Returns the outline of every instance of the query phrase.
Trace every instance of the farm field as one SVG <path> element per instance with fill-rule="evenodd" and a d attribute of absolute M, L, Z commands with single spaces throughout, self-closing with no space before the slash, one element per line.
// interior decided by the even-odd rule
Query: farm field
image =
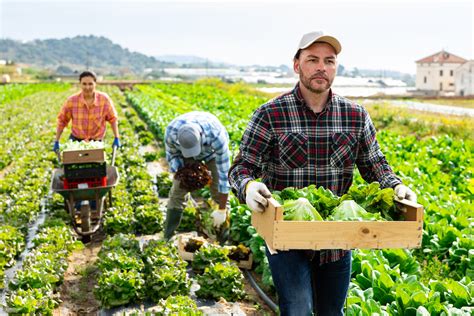
<path fill-rule="evenodd" d="M 453 106 L 469 108 L 474 108 L 474 103 L 472 99 L 458 99 L 452 98 L 454 99 L 424 99 L 414 100 L 414 101 L 427 103 L 436 104 L 446 105 Z"/>
<path fill-rule="evenodd" d="M 184 314 L 240 311 L 249 315 L 269 315 L 274 314 L 250 287 L 247 276 L 230 261 L 225 249 L 215 246 L 201 252 L 192 264 L 182 260 L 176 247 L 161 241 L 166 199 L 170 181 L 168 173 L 150 174 L 147 166 L 155 164 L 166 170 L 162 142 L 166 126 L 176 115 L 195 110 L 207 111 L 216 115 L 228 130 L 231 139 L 230 150 L 235 157 L 244 130 L 253 111 L 270 97 L 241 84 L 230 85 L 211 79 L 189 84 L 170 84 L 160 83 L 134 86 L 132 90 L 121 91 L 115 86 L 98 86 L 98 90 L 108 93 L 114 101 L 119 114 L 122 146 L 116 161 L 122 179 L 113 191 L 114 203 L 104 216 L 103 228 L 90 243 L 82 244 L 72 230 L 62 197 L 49 191 L 52 169 L 59 166 L 52 148 L 56 117 L 62 102 L 78 88 L 67 84 L 0 85 L 0 259 L 0 276 L 2 280 L 2 311 L 11 314 L 63 314 L 67 312 L 93 314 L 101 310 L 118 312 L 122 308 L 140 313 L 140 302 L 157 311 L 169 311 L 172 305 Z M 392 109 L 385 104 L 370 103 L 366 105 L 379 132 L 378 140 L 393 169 L 418 195 L 418 202 L 425 207 L 422 247 L 417 249 L 354 250 L 351 282 L 346 310 L 347 315 L 471 315 L 474 311 L 474 160 L 474 118 L 434 115 Z M 250 224 L 251 212 L 234 197 L 230 199 L 231 222 L 229 244 L 247 246 L 253 254 L 253 275 L 263 290 L 274 300 L 275 295 L 267 260 L 264 253 L 264 241 Z M 190 200 L 180 227 L 180 231 L 199 230 L 212 237 L 217 234 L 209 220 L 213 205 L 208 202 L 209 190 L 203 189 Z M 216 296 L 212 281 L 225 290 L 219 292 L 225 301 Z M 109 134 L 105 142 L 109 156 L 113 137 Z M 364 181 L 357 175 L 354 182 L 359 185 Z M 65 131 L 61 144 L 70 133 Z"/>

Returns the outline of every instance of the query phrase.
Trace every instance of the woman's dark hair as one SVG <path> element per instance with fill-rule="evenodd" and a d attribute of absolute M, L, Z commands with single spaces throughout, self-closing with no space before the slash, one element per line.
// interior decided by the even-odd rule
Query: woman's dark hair
<path fill-rule="evenodd" d="M 79 81 L 83 80 L 82 79 L 82 78 L 87 77 L 92 77 L 96 83 L 97 79 L 97 77 L 95 73 L 91 71 L 85 71 L 81 73 L 79 77 Z"/>

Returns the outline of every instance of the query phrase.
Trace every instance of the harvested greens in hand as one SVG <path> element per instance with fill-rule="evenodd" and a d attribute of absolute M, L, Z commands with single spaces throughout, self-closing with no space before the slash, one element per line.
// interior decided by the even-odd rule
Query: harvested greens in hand
<path fill-rule="evenodd" d="M 180 181 L 180 188 L 190 191 L 194 191 L 202 188 L 211 183 L 212 180 L 210 172 L 206 165 L 200 162 L 192 162 L 194 163 L 187 164 L 183 167 L 178 170 L 175 175 L 175 179 Z"/>

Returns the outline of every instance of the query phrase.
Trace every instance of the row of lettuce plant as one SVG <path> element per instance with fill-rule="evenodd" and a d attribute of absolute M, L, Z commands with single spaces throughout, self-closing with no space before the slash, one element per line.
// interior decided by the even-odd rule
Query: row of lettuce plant
<path fill-rule="evenodd" d="M 153 181 L 146 168 L 146 161 L 140 153 L 141 140 L 132 126 L 138 126 L 140 119 L 134 114 L 134 110 L 128 106 L 122 93 L 115 87 L 105 87 L 104 91 L 110 95 L 116 105 L 117 110 L 120 118 L 119 125 L 122 146 L 116 156 L 116 162 L 121 178 L 116 188 L 114 188 L 113 195 L 114 200 L 113 207 L 109 208 L 105 215 L 104 222 L 104 226 L 106 233 L 110 234 L 121 233 L 152 234 L 162 230 L 163 220 L 163 212 L 157 196 L 153 189 Z M 132 119 L 135 123 L 130 123 Z"/>
<path fill-rule="evenodd" d="M 192 111 L 206 111 L 212 113 L 217 116 L 222 123 L 227 127 L 231 141 L 231 150 L 236 151 L 244 129 L 254 109 L 264 102 L 265 98 L 259 95 L 240 93 L 240 89 L 232 87 L 240 87 L 240 85 L 226 85 L 219 81 L 211 81 L 213 80 L 187 84 L 182 83 L 172 84 L 138 85 L 134 91 L 127 92 L 127 97 L 158 139 L 163 139 L 165 130 L 170 121 L 180 114 Z"/>
<path fill-rule="evenodd" d="M 474 212 L 473 202 L 474 196 L 474 189 L 473 144 L 472 140 L 464 140 L 454 139 L 446 135 L 421 139 L 413 137 L 406 137 L 383 131 L 380 135 L 380 140 L 388 159 L 403 179 L 407 183 L 416 190 L 419 202 L 425 207 L 424 231 L 422 249 L 415 251 L 420 261 L 427 261 L 435 265 L 440 261 L 447 269 L 450 277 L 459 280 L 466 276 L 474 280 L 474 228 L 473 224 Z"/>
<path fill-rule="evenodd" d="M 0 85 L 0 108 L 6 107 L 10 107 L 9 103 L 16 100 L 19 100 L 27 96 L 34 94 L 38 92 L 46 91 L 55 92 L 61 92 L 66 90 L 70 88 L 70 84 L 46 83 L 39 83 L 35 84 L 16 84 Z"/>
<path fill-rule="evenodd" d="M 76 240 L 69 225 L 66 223 L 68 216 L 64 209 L 64 204 L 62 199 L 57 199 L 50 207 L 50 213 L 48 218 L 32 241 L 33 247 L 29 251 L 22 263 L 21 268 L 17 270 L 13 278 L 8 285 L 8 291 L 6 295 L 6 306 L 5 311 L 13 315 L 52 315 L 54 310 L 60 304 L 60 296 L 58 290 L 63 281 L 65 272 L 68 266 L 68 256 L 75 249 L 82 248 L 82 243 Z"/>
<path fill-rule="evenodd" d="M 146 123 L 158 140 L 163 141 L 165 130 L 170 121 L 178 115 L 200 109 L 197 107 L 192 105 L 152 87 L 147 85 L 137 85 L 133 91 L 127 91 L 126 94 L 128 100 L 141 117 Z"/>
<path fill-rule="evenodd" d="M 69 86 L 65 85 L 61 85 L 57 87 L 48 85 L 44 86 L 36 86 L 30 93 L 37 92 L 25 97 L 20 93 L 18 98 L 11 97 L 9 103 L 0 106 L 0 116 L 2 119 L 0 129 L 2 136 L 0 139 L 0 171 L 6 167 L 21 156 L 28 150 L 27 144 L 37 141 L 38 134 L 44 133 L 49 127 L 48 121 L 55 121 L 57 114 L 55 112 L 56 106 L 50 106 L 53 104 L 64 101 L 57 97 Z M 38 89 L 43 87 L 44 91 Z M 28 90 L 28 86 L 23 87 Z M 49 107 L 45 106 L 47 103 Z"/>
<path fill-rule="evenodd" d="M 56 158 L 49 148 L 53 133 L 49 128 L 48 118 L 42 113 L 49 113 L 54 122 L 55 115 L 53 109 L 63 102 L 66 93 L 44 92 L 38 92 L 37 94 L 24 98 L 22 102 L 13 103 L 17 109 L 22 111 L 22 115 L 10 116 L 1 126 L 15 126 L 15 121 L 24 122 L 31 115 L 31 121 L 34 128 L 30 129 L 22 123 L 18 127 L 26 130 L 30 133 L 23 139 L 24 143 L 16 154 L 16 158 L 0 180 L 0 274 L 3 285 L 4 270 L 14 264 L 16 258 L 23 250 L 26 243 L 26 236 L 29 225 L 37 218 L 37 214 L 41 211 L 41 203 L 49 189 L 49 180 L 51 176 L 52 163 Z M 43 122 L 38 121 L 35 117 L 42 117 Z"/>
<path fill-rule="evenodd" d="M 155 302 L 173 295 L 188 295 L 190 288 L 190 281 L 185 270 L 187 263 L 180 258 L 176 247 L 164 241 L 151 240 L 141 249 L 140 244 L 134 235 L 120 233 L 106 238 L 99 254 L 98 266 L 100 272 L 95 293 L 102 306 L 107 308 L 150 299 Z"/>
<path fill-rule="evenodd" d="M 232 141 L 238 144 L 253 112 L 256 108 L 267 101 L 269 97 L 252 93 L 242 93 L 242 86 L 238 84 L 231 85 L 225 84 L 217 80 L 203 80 L 192 84 L 185 84 L 181 83 L 173 84 L 157 84 L 152 86 L 153 88 L 196 107 L 200 110 L 212 113 L 218 117 L 227 130 Z"/>

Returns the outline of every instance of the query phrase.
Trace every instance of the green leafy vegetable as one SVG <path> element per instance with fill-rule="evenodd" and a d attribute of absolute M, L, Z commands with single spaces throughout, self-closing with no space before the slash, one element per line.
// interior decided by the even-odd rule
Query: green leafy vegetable
<path fill-rule="evenodd" d="M 284 220 L 299 221 L 321 221 L 323 220 L 321 216 L 317 211 L 310 203 L 307 198 L 299 198 L 296 200 L 286 200 L 283 205 Z"/>
<path fill-rule="evenodd" d="M 391 220 L 400 218 L 400 214 L 396 210 L 394 202 L 394 192 L 392 188 L 381 189 L 379 182 L 373 182 L 369 184 L 366 183 L 358 185 L 354 185 L 349 189 L 348 193 L 342 196 L 341 200 L 354 200 L 363 208 L 368 212 L 373 213 L 380 213 L 387 219 Z"/>
<path fill-rule="evenodd" d="M 384 220 L 379 214 L 373 214 L 368 212 L 359 205 L 353 200 L 343 200 L 339 206 L 335 208 L 333 213 L 329 220 L 340 221 L 362 221 L 367 220 L 371 221 Z"/>
<path fill-rule="evenodd" d="M 229 301 L 235 301 L 243 298 L 245 295 L 243 279 L 243 275 L 238 267 L 228 262 L 220 262 L 215 264 L 211 263 L 209 267 L 207 267 L 202 275 L 198 275 L 196 276 L 200 289 L 195 293 L 198 297 L 219 299 L 221 297 Z"/>

